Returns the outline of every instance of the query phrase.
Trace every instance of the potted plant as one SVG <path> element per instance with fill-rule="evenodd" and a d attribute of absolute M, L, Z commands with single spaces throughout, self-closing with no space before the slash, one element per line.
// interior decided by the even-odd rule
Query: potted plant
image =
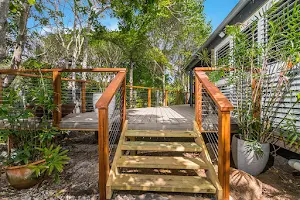
<path fill-rule="evenodd" d="M 16 79 L 15 84 L 3 92 L 3 103 L 0 108 L 0 117 L 7 127 L 5 130 L 1 130 L 1 134 L 9 143 L 8 153 L 4 162 L 8 182 L 9 181 L 10 185 L 17 189 L 23 189 L 31 187 L 36 184 L 46 176 L 55 176 L 55 182 L 59 180 L 59 174 L 69 159 L 66 154 L 68 150 L 64 150 L 59 146 L 55 147 L 53 140 L 58 131 L 52 128 L 48 117 L 51 115 L 45 114 L 38 121 L 34 120 L 32 110 L 26 108 L 26 102 L 24 99 L 30 99 L 31 102 L 38 107 L 44 106 L 44 112 L 52 107 L 51 101 L 46 101 L 45 98 L 50 97 L 46 93 L 47 88 L 43 87 L 35 88 L 25 93 L 24 90 L 18 89 L 14 89 L 18 86 L 23 85 L 21 80 Z M 39 97 L 39 95 L 44 95 L 43 97 Z"/>
<path fill-rule="evenodd" d="M 296 143 L 298 147 L 300 135 L 296 125 L 296 120 L 293 116 L 293 108 L 300 102 L 300 92 L 292 89 L 298 74 L 300 58 L 300 54 L 299 43 L 298 23 L 300 22 L 299 6 L 296 2 L 294 9 L 285 9 L 283 14 L 279 16 L 280 19 L 275 23 L 268 21 L 268 37 L 267 41 L 259 43 L 256 39 L 255 32 L 258 23 L 254 21 L 251 26 L 246 26 L 244 30 L 248 29 L 248 34 L 242 31 L 243 24 L 227 26 L 226 32 L 232 39 L 234 44 L 232 50 L 228 56 L 219 61 L 219 71 L 214 72 L 210 75 L 213 80 L 217 80 L 225 77 L 235 96 L 235 109 L 233 114 L 239 127 L 239 133 L 233 136 L 232 145 L 232 153 L 234 162 L 237 168 L 247 172 L 253 175 L 258 175 L 263 171 L 268 161 L 270 152 L 270 144 L 274 144 L 280 139 L 284 140 L 287 144 L 292 145 Z M 276 5 L 267 13 L 266 18 L 275 11 Z M 286 105 L 287 109 L 281 109 L 279 105 Z"/>

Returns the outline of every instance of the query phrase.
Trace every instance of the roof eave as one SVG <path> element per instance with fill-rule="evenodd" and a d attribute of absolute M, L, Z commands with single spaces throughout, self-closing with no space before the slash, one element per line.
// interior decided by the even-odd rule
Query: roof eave
<path fill-rule="evenodd" d="M 240 0 L 238 3 L 227 16 L 222 22 L 210 36 L 204 43 L 192 56 L 189 60 L 189 61 L 184 68 L 186 69 L 184 70 L 188 70 L 192 69 L 199 60 L 197 60 L 197 54 L 209 45 L 219 34 L 219 33 L 223 31 L 224 29 L 235 16 L 252 0 Z"/>

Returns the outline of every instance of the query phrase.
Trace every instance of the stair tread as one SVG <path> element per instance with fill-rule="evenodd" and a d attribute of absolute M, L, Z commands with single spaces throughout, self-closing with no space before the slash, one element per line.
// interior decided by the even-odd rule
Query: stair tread
<path fill-rule="evenodd" d="M 126 137 L 162 137 L 185 138 L 193 138 L 197 137 L 197 134 L 195 132 L 191 131 L 184 131 L 160 130 L 127 130 L 127 132 L 125 134 Z"/>
<path fill-rule="evenodd" d="M 216 188 L 212 184 L 206 177 L 194 176 L 181 176 L 159 175 L 154 175 L 126 174 L 122 174 L 114 177 L 111 187 L 115 190 L 131 190 L 152 191 L 175 192 L 199 193 L 216 193 Z"/>
<path fill-rule="evenodd" d="M 121 145 L 121 149 L 124 150 L 131 150 L 150 151 L 161 151 L 168 152 L 166 151 L 177 152 L 201 152 L 202 150 L 201 146 L 193 142 L 155 142 L 135 141 L 126 141 Z"/>
<path fill-rule="evenodd" d="M 117 160 L 117 166 L 119 167 L 136 168 L 152 168 L 173 169 L 207 169 L 208 167 L 206 163 L 203 160 L 194 158 L 180 157 L 172 157 L 162 156 L 158 157 L 154 156 L 123 156 Z"/>

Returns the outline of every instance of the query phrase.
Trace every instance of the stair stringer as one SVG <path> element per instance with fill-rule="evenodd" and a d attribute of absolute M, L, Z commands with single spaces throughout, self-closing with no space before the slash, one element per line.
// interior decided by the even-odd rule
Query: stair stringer
<path fill-rule="evenodd" d="M 125 134 L 128 128 L 128 120 L 126 120 L 123 127 L 119 141 L 111 167 L 110 173 L 107 181 L 106 188 L 106 199 L 111 199 L 113 194 L 112 191 L 111 187 L 113 179 L 115 179 L 118 174 L 119 176 L 119 172 L 117 166 L 117 161 L 122 155 L 121 145 L 125 140 Z"/>
<path fill-rule="evenodd" d="M 195 142 L 202 147 L 201 158 L 202 156 L 203 161 L 207 164 L 208 168 L 206 171 L 206 175 L 210 180 L 211 182 L 215 187 L 217 191 L 216 195 L 218 200 L 222 200 L 223 198 L 223 190 L 216 174 L 216 172 L 212 164 L 212 162 L 210 156 L 203 138 L 198 125 L 195 120 L 193 129 L 196 134 L 197 132 L 198 137 L 196 139 L 195 137 Z"/>

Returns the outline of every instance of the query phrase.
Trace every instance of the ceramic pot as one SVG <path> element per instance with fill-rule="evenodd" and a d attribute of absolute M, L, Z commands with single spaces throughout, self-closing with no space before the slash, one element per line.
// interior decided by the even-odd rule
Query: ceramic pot
<path fill-rule="evenodd" d="M 260 174 L 264 169 L 269 159 L 270 149 L 270 143 L 262 144 L 263 155 L 257 155 L 254 150 L 249 149 L 247 141 L 240 139 L 235 135 L 234 134 L 232 141 L 232 154 L 234 163 L 237 168 L 255 176 Z"/>
<path fill-rule="evenodd" d="M 45 162 L 45 160 L 41 160 L 27 165 L 17 166 L 7 167 L 6 170 L 6 175 L 7 179 L 11 186 L 17 189 L 26 189 L 32 187 L 38 183 L 42 180 L 43 176 L 36 177 L 36 175 L 34 171 L 27 166 L 38 165 Z"/>

